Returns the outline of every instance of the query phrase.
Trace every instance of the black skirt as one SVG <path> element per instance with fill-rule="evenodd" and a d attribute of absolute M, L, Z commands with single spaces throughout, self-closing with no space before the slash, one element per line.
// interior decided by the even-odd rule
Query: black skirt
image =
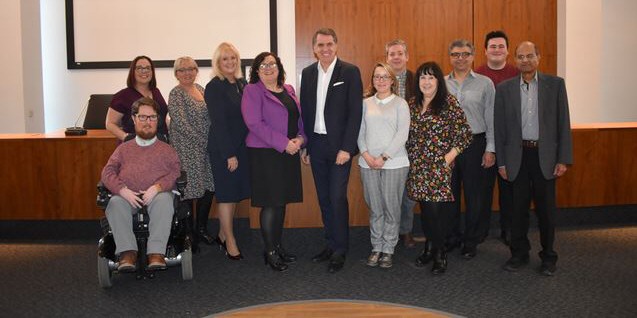
<path fill-rule="evenodd" d="M 282 206 L 288 203 L 303 202 L 303 194 L 301 178 L 300 159 L 299 154 L 290 155 L 285 152 L 280 153 L 273 149 L 269 148 L 248 148 L 250 165 L 251 192 L 251 205 L 255 207 L 269 207 Z"/>

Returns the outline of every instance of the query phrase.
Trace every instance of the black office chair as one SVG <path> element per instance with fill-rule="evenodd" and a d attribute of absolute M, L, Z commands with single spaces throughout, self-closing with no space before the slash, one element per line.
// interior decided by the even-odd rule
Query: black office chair
<path fill-rule="evenodd" d="M 181 265 L 182 279 L 189 280 L 193 279 L 192 260 L 192 215 L 189 204 L 184 204 L 181 198 L 187 183 L 186 174 L 183 170 L 177 181 L 174 199 L 175 212 L 165 255 L 167 267 Z M 112 285 L 112 274 L 117 271 L 118 259 L 115 253 L 115 244 L 112 232 L 107 220 L 105 216 L 100 220 L 103 235 L 98 242 L 97 264 L 98 270 L 98 280 L 101 287 L 109 289 Z M 133 217 L 133 231 L 137 240 L 138 252 L 136 275 L 136 279 L 149 278 L 154 278 L 156 271 L 146 268 L 146 245 L 149 234 L 149 219 L 147 211 L 143 206 Z M 110 191 L 100 182 L 97 186 L 97 206 L 105 210 L 112 195 Z"/>
<path fill-rule="evenodd" d="M 89 99 L 87 107 L 86 114 L 83 125 L 83 128 L 88 129 L 105 129 L 105 124 L 107 112 L 113 97 L 113 94 L 92 94 Z"/>

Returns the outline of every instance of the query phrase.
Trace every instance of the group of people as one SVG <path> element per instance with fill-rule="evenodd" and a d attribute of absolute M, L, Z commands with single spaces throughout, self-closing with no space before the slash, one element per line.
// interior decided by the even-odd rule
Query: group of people
<path fill-rule="evenodd" d="M 501 238 L 510 248 L 512 255 L 503 268 L 514 272 L 529 262 L 530 245 L 527 237 L 530 200 L 534 200 L 541 235 L 541 274 L 554 275 L 557 255 L 554 249 L 555 179 L 564 174 L 572 159 L 569 113 L 564 80 L 537 71 L 540 55 L 536 44 L 522 41 L 515 49 L 516 68 L 507 63 L 509 43 L 505 32 L 494 31 L 487 34 L 484 45 L 488 63 L 472 71 L 475 48 L 468 40 L 451 41 L 448 51 L 453 70 L 446 76 L 437 62 L 423 62 L 414 73 L 406 69 L 409 58 L 406 42 L 397 39 L 386 43 L 386 62 L 375 63 L 365 94 L 359 68 L 337 57 L 338 37 L 332 28 L 317 29 L 311 41 L 316 62 L 302 70 L 299 99 L 293 87 L 286 84 L 284 67 L 276 53 L 264 52 L 254 57 L 248 84 L 241 74 L 239 51 L 230 43 L 221 43 L 212 55 L 212 79 L 204 88 L 195 83 L 199 68 L 193 58 L 183 57 L 175 60 L 174 72 L 179 83 L 170 93 L 167 105 L 156 86 L 154 67 L 150 58 L 139 56 L 131 64 L 126 88 L 114 95 L 106 120 L 108 129 L 123 142 L 112 155 L 101 177 L 114 196 L 106 211 L 115 238 L 120 270 L 134 270 L 137 255 L 129 220 L 131 212 L 146 204 L 150 213 L 149 267 L 165 267 L 163 255 L 170 226 L 165 223 L 168 201 L 156 202 L 160 195 L 170 197 L 176 169 L 186 170 L 189 179 L 184 198 L 196 206 L 196 237 L 206 244 L 218 243 L 230 260 L 243 259 L 233 234 L 232 221 L 237 203 L 250 197 L 252 206 L 260 207 L 260 223 L 264 246 L 264 262 L 274 270 L 283 271 L 298 258 L 282 247 L 282 233 L 287 203 L 302 202 L 301 163 L 311 165 L 325 233 L 325 246 L 311 261 L 327 263 L 330 274 L 343 269 L 349 245 L 349 218 L 347 188 L 353 157 L 358 154 L 365 200 L 369 208 L 371 251 L 366 265 L 390 268 L 398 241 L 411 248 L 419 238 L 412 235 L 414 207 L 418 202 L 426 245 L 415 263 L 421 267 L 432 262 L 431 273 L 440 274 L 447 270 L 447 253 L 460 246 L 462 258 L 472 259 L 488 233 L 495 180 L 499 176 Z M 217 195 L 220 229 L 217 237 L 209 235 L 207 225 L 213 194 Z M 464 193 L 465 217 L 461 225 L 460 193 Z M 160 212 L 155 223 L 153 208 Z"/>

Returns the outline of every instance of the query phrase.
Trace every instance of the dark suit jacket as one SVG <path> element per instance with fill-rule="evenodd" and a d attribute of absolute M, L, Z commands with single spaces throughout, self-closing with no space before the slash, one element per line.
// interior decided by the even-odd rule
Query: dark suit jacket
<path fill-rule="evenodd" d="M 415 94 L 416 90 L 420 88 L 417 87 L 418 83 L 418 80 L 415 80 L 414 75 L 410 70 L 406 70 L 405 89 L 405 98 L 404 98 L 407 102 L 411 101 L 409 100 L 415 96 Z"/>
<path fill-rule="evenodd" d="M 222 80 L 218 77 L 214 77 L 206 86 L 204 96 L 208 109 L 211 122 L 211 126 L 209 131 L 207 148 L 212 153 L 219 153 L 223 159 L 227 159 L 236 156 L 240 148 L 245 146 L 245 141 L 248 131 L 243 119 L 241 111 L 242 88 L 247 84 L 243 78 L 237 80 L 241 88 L 238 93 L 237 87 L 226 79 Z"/>
<path fill-rule="evenodd" d="M 349 152 L 352 157 L 358 152 L 357 141 L 362 115 L 362 97 L 363 93 L 360 72 L 356 66 L 337 59 L 329 85 L 326 97 L 324 115 L 330 151 L 336 154 L 340 149 Z M 303 121 L 306 133 L 309 139 L 307 145 L 308 149 L 311 149 L 316 115 L 316 95 L 318 76 L 318 61 L 305 68 L 302 72 L 300 95 Z"/>
<path fill-rule="evenodd" d="M 557 163 L 572 164 L 572 144 L 568 103 L 564 80 L 559 77 L 538 73 L 538 108 L 539 130 L 538 149 L 540 165 L 543 176 L 547 179 L 553 179 L 554 168 Z M 497 162 L 498 166 L 505 166 L 508 178 L 512 182 L 519 173 L 522 157 L 521 98 L 520 91 L 520 76 L 501 82 L 497 87 L 495 99 L 494 124 Z"/>

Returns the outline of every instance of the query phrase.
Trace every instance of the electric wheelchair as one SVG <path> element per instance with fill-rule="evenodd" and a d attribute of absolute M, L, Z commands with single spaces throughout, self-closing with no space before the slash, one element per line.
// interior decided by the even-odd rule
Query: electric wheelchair
<path fill-rule="evenodd" d="M 177 190 L 173 190 L 175 211 L 173 217 L 170 234 L 165 255 L 166 267 L 181 265 L 181 275 L 183 280 L 189 280 L 193 279 L 192 258 L 193 245 L 192 222 L 192 213 L 189 205 L 181 201 L 187 181 L 186 174 L 183 170 L 176 183 Z M 118 272 L 118 258 L 115 254 L 115 244 L 112 232 L 105 215 L 100 221 L 103 235 L 98 242 L 97 260 L 98 280 L 101 288 L 108 288 L 112 286 L 112 275 Z M 149 217 L 145 205 L 133 215 L 133 231 L 137 240 L 138 254 L 135 273 L 137 279 L 154 278 L 156 272 L 147 268 L 146 244 L 149 236 Z M 110 191 L 100 182 L 97 186 L 97 204 L 100 209 L 105 210 L 112 195 Z"/>

